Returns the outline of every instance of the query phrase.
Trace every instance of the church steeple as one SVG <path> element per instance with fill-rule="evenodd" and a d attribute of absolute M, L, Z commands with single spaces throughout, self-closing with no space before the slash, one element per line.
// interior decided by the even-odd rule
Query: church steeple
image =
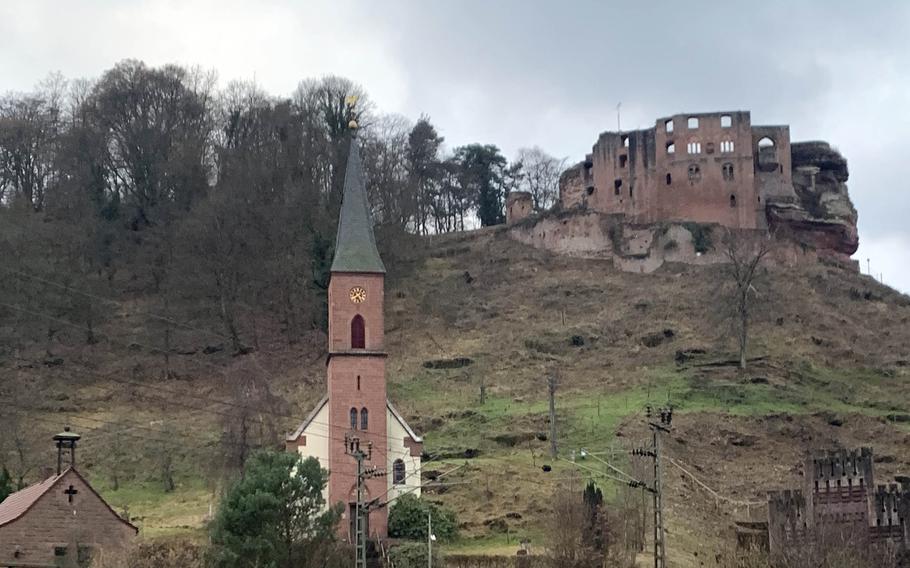
<path fill-rule="evenodd" d="M 356 123 L 352 123 L 352 132 L 344 184 L 342 202 L 336 238 L 334 257 L 330 272 L 386 273 L 376 245 L 358 145 L 356 138 Z"/>

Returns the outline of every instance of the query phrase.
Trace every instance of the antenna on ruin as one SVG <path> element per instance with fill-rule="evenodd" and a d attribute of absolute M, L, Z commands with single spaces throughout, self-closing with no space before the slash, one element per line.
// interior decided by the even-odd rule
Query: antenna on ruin
<path fill-rule="evenodd" d="M 620 111 L 622 103 L 620 102 L 616 105 L 617 119 L 617 130 L 621 132 L 621 128 Z"/>

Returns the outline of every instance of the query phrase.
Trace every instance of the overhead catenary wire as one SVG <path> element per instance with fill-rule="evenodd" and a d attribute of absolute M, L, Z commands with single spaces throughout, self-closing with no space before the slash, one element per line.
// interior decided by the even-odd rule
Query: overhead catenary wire
<path fill-rule="evenodd" d="M 634 487 L 644 486 L 644 483 L 636 479 L 629 480 L 614 476 L 604 472 L 558 456 L 557 459 L 571 464 L 576 467 L 583 469 L 600 477 L 612 480 L 624 485 L 628 485 Z"/>
<path fill-rule="evenodd" d="M 610 469 L 617 473 L 626 477 L 630 480 L 638 481 L 636 478 L 628 474 L 606 461 L 590 452 L 585 451 L 587 450 L 582 449 L 586 456 L 591 457 L 596 460 L 602 463 Z"/>
<path fill-rule="evenodd" d="M 722 495 L 718 492 L 699 479 L 680 463 L 678 460 L 668 456 L 664 456 L 670 463 L 694 481 L 698 485 L 714 497 L 718 501 L 723 501 L 738 506 L 748 507 L 747 508 L 765 505 L 767 502 L 759 501 L 744 501 L 730 498 Z"/>

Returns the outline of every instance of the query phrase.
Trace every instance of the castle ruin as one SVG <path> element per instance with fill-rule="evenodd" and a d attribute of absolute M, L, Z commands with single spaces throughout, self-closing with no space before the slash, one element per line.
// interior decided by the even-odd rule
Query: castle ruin
<path fill-rule="evenodd" d="M 794 245 L 794 255 L 805 251 L 852 265 L 850 257 L 858 247 L 855 212 L 847 192 L 847 161 L 825 142 L 791 142 L 788 125 L 753 126 L 749 111 L 677 114 L 656 120 L 654 128 L 601 133 L 586 159 L 567 169 L 560 178 L 558 207 L 552 212 L 534 215 L 520 195 L 506 205 L 511 236 L 530 245 L 576 256 L 612 257 L 622 268 L 647 272 L 667 261 L 703 263 L 722 260 L 694 243 L 699 237 L 690 228 L 701 224 L 700 234 L 718 229 L 752 233 L 755 237 L 772 232 Z M 682 235 L 679 226 L 688 225 L 690 236 Z"/>

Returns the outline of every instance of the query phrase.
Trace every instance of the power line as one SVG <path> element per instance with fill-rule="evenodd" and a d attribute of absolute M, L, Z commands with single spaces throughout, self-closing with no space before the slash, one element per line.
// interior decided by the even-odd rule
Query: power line
<path fill-rule="evenodd" d="M 732 504 L 736 506 L 742 506 L 748 508 L 768 504 L 763 501 L 743 501 L 734 499 L 721 495 L 715 490 L 710 487 L 699 479 L 687 469 L 681 465 L 678 460 L 671 457 L 665 457 L 669 462 L 694 481 L 701 487 L 709 493 L 718 501 L 724 501 Z"/>

